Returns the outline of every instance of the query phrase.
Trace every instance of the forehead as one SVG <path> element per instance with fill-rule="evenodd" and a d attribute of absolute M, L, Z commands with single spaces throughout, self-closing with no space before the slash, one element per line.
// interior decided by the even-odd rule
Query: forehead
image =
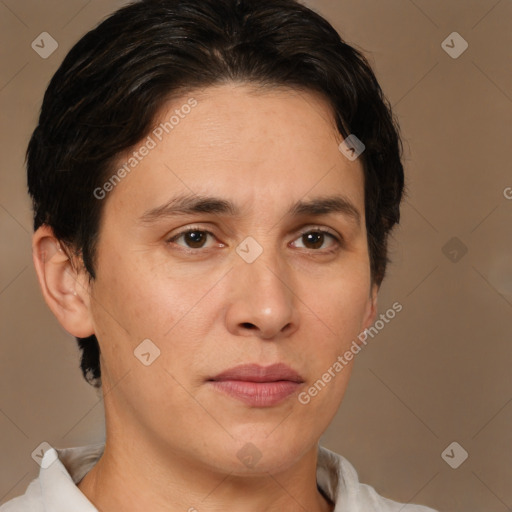
<path fill-rule="evenodd" d="M 247 213 L 252 209 L 277 212 L 309 194 L 314 196 L 341 193 L 362 211 L 364 203 L 364 183 L 361 161 L 349 161 L 337 148 L 342 138 L 337 130 L 332 112 L 327 102 L 317 93 L 282 88 L 276 89 L 257 89 L 247 84 L 228 84 L 191 92 L 171 101 L 161 108 L 148 136 L 120 157 L 114 170 L 123 167 L 131 169 L 108 196 L 109 210 L 129 209 L 129 215 L 140 215 L 169 201 L 173 196 L 194 195 L 224 197 Z M 130 168 L 129 161 L 136 164 Z M 142 151 L 144 146 L 151 149 Z"/>

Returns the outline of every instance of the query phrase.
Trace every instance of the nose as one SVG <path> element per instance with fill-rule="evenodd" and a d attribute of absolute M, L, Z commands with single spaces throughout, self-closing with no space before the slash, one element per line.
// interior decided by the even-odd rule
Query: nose
<path fill-rule="evenodd" d="M 230 333 L 241 336 L 259 337 L 266 340 L 276 340 L 281 337 L 287 337 L 297 330 L 299 323 L 298 298 L 294 292 L 294 278 L 292 272 L 273 250 L 266 250 L 253 262 L 249 263 L 241 258 L 229 274 L 229 306 L 226 317 L 227 327 Z"/>

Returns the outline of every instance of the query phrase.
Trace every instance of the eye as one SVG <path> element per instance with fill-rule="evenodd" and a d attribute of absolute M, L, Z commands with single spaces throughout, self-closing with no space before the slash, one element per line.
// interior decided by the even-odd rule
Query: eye
<path fill-rule="evenodd" d="M 205 243 L 209 235 L 214 237 L 213 233 L 208 231 L 197 228 L 190 228 L 181 232 L 166 240 L 167 243 L 176 243 L 176 241 L 182 238 L 186 244 L 184 247 L 188 249 L 200 249 L 204 248 Z"/>
<path fill-rule="evenodd" d="M 306 249 L 311 248 L 316 251 L 321 248 L 325 241 L 327 237 L 334 241 L 334 247 L 330 249 L 323 251 L 317 251 L 320 252 L 327 252 L 327 253 L 336 251 L 341 246 L 342 242 L 337 236 L 330 232 L 322 229 L 312 229 L 302 232 L 300 236 L 297 240 L 303 240 L 305 244 L 312 246 L 313 247 L 305 247 Z"/>
<path fill-rule="evenodd" d="M 342 239 L 327 230 L 321 229 L 309 229 L 301 232 L 300 236 L 295 240 L 302 240 L 302 243 L 310 247 L 302 247 L 306 249 L 311 249 L 315 252 L 331 253 L 339 249 L 342 244 Z M 216 238 L 212 232 L 196 227 L 191 227 L 181 232 L 180 232 L 166 240 L 167 243 L 173 243 L 191 251 L 210 248 L 205 245 L 209 236 Z M 331 239 L 334 243 L 332 249 L 320 250 L 325 243 L 327 238 Z M 176 242 L 183 238 L 184 245 Z M 219 245 L 224 246 L 224 244 Z"/>

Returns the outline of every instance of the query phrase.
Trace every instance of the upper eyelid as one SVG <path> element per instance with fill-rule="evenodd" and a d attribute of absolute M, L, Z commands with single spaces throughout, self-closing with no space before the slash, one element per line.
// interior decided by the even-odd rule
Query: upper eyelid
<path fill-rule="evenodd" d="M 301 234 L 305 232 L 314 231 L 322 231 L 326 233 L 342 239 L 345 237 L 341 234 L 329 227 L 316 224 L 309 224 L 303 227 L 302 227 L 294 232 Z M 199 226 L 191 225 L 185 228 L 171 236 L 166 236 L 167 240 L 173 239 L 192 231 L 199 231 L 207 233 L 215 237 L 216 235 L 209 229 Z"/>

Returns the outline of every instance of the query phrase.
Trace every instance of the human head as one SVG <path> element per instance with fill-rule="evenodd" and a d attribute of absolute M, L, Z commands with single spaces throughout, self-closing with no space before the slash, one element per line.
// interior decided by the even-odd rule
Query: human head
<path fill-rule="evenodd" d="M 87 34 L 73 47 L 52 79 L 45 94 L 38 125 L 31 138 L 27 153 L 28 185 L 34 208 L 34 229 L 47 224 L 65 248 L 79 258 L 92 281 L 96 275 L 96 248 L 104 207 L 109 198 L 102 199 L 93 194 L 114 174 L 120 154 L 139 143 L 149 134 L 163 106 L 188 91 L 228 83 L 247 83 L 269 88 L 286 86 L 298 91 L 313 91 L 321 94 L 331 107 L 340 134 L 344 137 L 354 133 L 365 145 L 365 151 L 359 156 L 364 172 L 364 193 L 367 236 L 372 284 L 380 286 L 386 271 L 388 234 L 399 219 L 399 207 L 403 186 L 400 139 L 388 104 L 367 61 L 357 50 L 345 43 L 323 18 L 293 0 L 145 0 L 124 7 Z M 99 346 L 95 336 L 76 337 L 83 352 L 81 367 L 85 378 L 94 385 L 100 386 Z"/>

